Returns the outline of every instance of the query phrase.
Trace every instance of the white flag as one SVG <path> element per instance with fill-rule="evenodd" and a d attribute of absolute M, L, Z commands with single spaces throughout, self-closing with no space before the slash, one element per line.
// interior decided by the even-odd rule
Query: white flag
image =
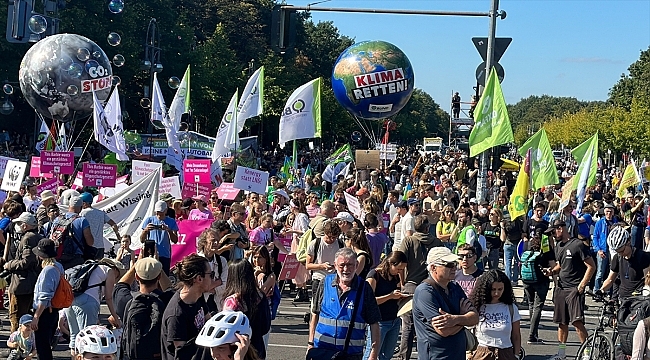
<path fill-rule="evenodd" d="M 177 133 L 180 127 L 181 118 L 183 114 L 189 112 L 190 98 L 190 67 L 189 64 L 173 99 L 169 109 L 169 116 L 172 126 Z"/>
<path fill-rule="evenodd" d="M 48 139 L 50 136 L 50 131 L 45 122 L 41 117 L 41 125 L 37 140 L 38 139 L 41 139 L 36 143 L 35 148 L 39 153 L 44 149 Z"/>
<path fill-rule="evenodd" d="M 65 129 L 65 124 L 61 123 L 59 130 L 57 142 L 56 151 L 68 151 L 68 141 Z"/>
<path fill-rule="evenodd" d="M 178 128 L 174 127 L 168 113 L 157 78 L 157 73 L 154 73 L 152 96 L 151 122 L 155 125 L 162 124 L 165 129 L 166 137 L 169 147 L 178 154 L 181 154 L 180 144 L 177 135 Z"/>
<path fill-rule="evenodd" d="M 229 153 L 231 149 L 238 147 L 237 126 L 237 90 L 231 99 L 231 100 L 225 113 L 222 118 L 217 134 L 211 158 L 213 162 L 217 162 L 222 157 Z M 231 127 L 231 122 L 234 125 Z"/>
<path fill-rule="evenodd" d="M 577 175 L 575 176 L 579 176 L 579 181 L 577 187 L 577 192 L 576 196 L 577 202 L 576 210 L 579 214 L 582 210 L 582 205 L 583 205 L 586 193 L 587 183 L 589 179 L 592 160 L 593 154 L 598 149 L 594 149 L 594 144 L 592 143 L 585 154 L 585 159 L 587 159 L 580 164 Z"/>
<path fill-rule="evenodd" d="M 263 114 L 263 97 L 264 75 L 264 67 L 262 66 L 251 75 L 243 91 L 238 107 L 238 132 L 242 132 L 246 119 Z"/>
<path fill-rule="evenodd" d="M 114 150 L 110 150 L 116 153 L 116 158 L 120 161 L 128 161 L 128 157 L 126 154 L 126 146 L 123 127 L 121 106 L 118 88 L 116 85 L 108 101 L 104 107 L 104 112 L 109 126 L 113 133 Z"/>
<path fill-rule="evenodd" d="M 317 78 L 301 86 L 292 93 L 287 102 L 280 120 L 279 131 L 279 144 L 298 139 L 312 138 L 321 136 L 321 116 L 320 87 L 321 79 Z"/>

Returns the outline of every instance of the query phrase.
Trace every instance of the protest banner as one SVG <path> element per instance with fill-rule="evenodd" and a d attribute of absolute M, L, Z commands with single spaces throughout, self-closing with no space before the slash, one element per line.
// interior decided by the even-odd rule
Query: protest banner
<path fill-rule="evenodd" d="M 175 199 L 181 199 L 181 189 L 179 180 L 179 176 L 171 176 L 173 177 L 168 177 L 161 179 L 160 190 L 160 194 L 167 193 L 171 194 Z"/>
<path fill-rule="evenodd" d="M 56 194 L 61 181 L 57 178 L 53 178 L 49 180 L 44 182 L 37 186 L 37 193 L 40 194 L 45 190 L 49 190 Z"/>
<path fill-rule="evenodd" d="M 83 171 L 82 184 L 83 186 L 100 187 L 116 187 L 117 169 L 117 165 L 105 164 L 92 164 L 87 162 L 83 164 Z"/>
<path fill-rule="evenodd" d="M 0 189 L 8 191 L 19 191 L 22 182 L 25 175 L 25 171 L 28 163 L 14 160 L 9 160 L 6 165 L 5 173 L 2 179 L 2 184 L 0 185 Z"/>
<path fill-rule="evenodd" d="M 247 168 L 242 166 L 238 166 L 234 179 L 233 187 L 239 189 L 244 190 L 260 194 L 265 194 L 269 175 L 268 172 Z"/>
<path fill-rule="evenodd" d="M 183 199 L 190 198 L 194 197 L 198 195 L 203 195 L 209 197 L 212 189 L 212 185 L 210 184 L 183 183 L 181 192 L 181 196 Z"/>
<path fill-rule="evenodd" d="M 211 184 L 211 161 L 207 159 L 187 159 L 183 161 L 183 173 L 184 183 L 190 183 Z"/>
<path fill-rule="evenodd" d="M 357 198 L 346 192 L 344 192 L 345 197 L 347 206 L 351 213 L 358 218 L 360 218 L 361 214 L 361 207 L 359 202 Z"/>
<path fill-rule="evenodd" d="M 1 156 L 0 157 L 0 177 L 1 179 L 4 175 L 7 163 L 10 160 L 18 161 L 20 160 L 12 158 Z"/>
<path fill-rule="evenodd" d="M 190 254 L 197 252 L 197 239 L 202 232 L 211 225 L 214 220 L 212 219 L 208 219 L 204 220 L 185 220 L 178 222 L 179 231 L 178 232 L 178 243 L 172 245 L 172 251 L 171 266 L 173 267 L 177 263 L 182 260 L 182 258 Z"/>
<path fill-rule="evenodd" d="M 283 262 L 283 265 L 279 275 L 279 280 L 288 280 L 293 279 L 296 277 L 300 264 L 297 259 L 295 254 L 290 254 L 286 256 Z"/>
<path fill-rule="evenodd" d="M 74 152 L 62 151 L 42 151 L 40 158 L 40 172 L 43 173 L 68 174 L 73 174 L 75 166 L 74 165 Z"/>
<path fill-rule="evenodd" d="M 217 194 L 219 198 L 219 199 L 228 200 L 235 200 L 240 191 L 239 189 L 234 188 L 233 183 L 222 183 L 217 189 Z"/>
<path fill-rule="evenodd" d="M 162 167 L 161 163 L 150 162 L 138 160 L 132 160 L 132 182 L 136 182 L 156 170 Z"/>
<path fill-rule="evenodd" d="M 53 178 L 54 176 L 53 174 L 49 173 L 42 173 L 40 170 L 40 166 L 41 162 L 39 156 L 32 156 L 31 160 L 29 177 L 33 177 L 36 178 L 40 177 L 45 178 Z"/>
<path fill-rule="evenodd" d="M 137 249 L 141 247 L 139 238 L 142 231 L 141 226 L 144 219 L 155 214 L 154 207 L 155 203 L 158 199 L 161 169 L 158 169 L 151 173 L 112 197 L 94 204 L 93 207 L 107 213 L 111 219 L 117 223 L 120 234 L 130 234 L 132 237 L 131 249 Z M 104 238 L 115 238 L 115 235 L 111 227 L 104 225 Z"/>

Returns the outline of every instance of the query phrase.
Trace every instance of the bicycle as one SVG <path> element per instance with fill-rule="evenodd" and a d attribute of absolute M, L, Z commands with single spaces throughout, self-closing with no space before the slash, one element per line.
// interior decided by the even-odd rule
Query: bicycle
<path fill-rule="evenodd" d="M 592 334 L 588 336 L 587 340 L 581 345 L 576 356 L 576 360 L 614 360 L 615 356 L 615 346 L 618 335 L 617 321 L 618 305 L 618 301 L 615 299 L 606 300 L 604 296 L 590 292 L 586 292 L 586 294 L 592 296 L 595 302 L 602 302 L 599 312 L 599 322 Z M 612 328 L 611 334 L 604 331 L 607 327 Z M 584 354 L 588 348 L 588 357 Z"/>

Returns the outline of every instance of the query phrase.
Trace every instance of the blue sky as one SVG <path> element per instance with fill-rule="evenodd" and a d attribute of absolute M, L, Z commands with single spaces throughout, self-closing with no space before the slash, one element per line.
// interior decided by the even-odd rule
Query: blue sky
<path fill-rule="evenodd" d="M 507 11 L 507 19 L 497 21 L 497 37 L 512 37 L 513 41 L 500 61 L 506 75 L 502 85 L 507 102 L 513 103 L 531 95 L 571 96 L 583 100 L 606 100 L 610 88 L 650 44 L 650 0 L 563 0 L 559 1 L 539 0 L 501 0 L 500 9 Z M 488 18 L 436 16 L 385 15 L 322 12 L 312 12 L 313 21 L 332 21 L 342 34 L 360 40 L 383 40 L 395 44 L 407 54 L 414 68 L 416 86 L 427 92 L 447 111 L 452 91 L 459 91 L 464 101 L 469 101 L 475 81 L 475 70 L 482 60 L 471 41 L 472 37 L 488 35 Z M 453 1 L 414 0 L 333 0 L 314 7 L 332 7 L 471 11 L 488 12 L 491 0 Z M 289 5 L 304 6 L 316 0 L 288 0 Z"/>

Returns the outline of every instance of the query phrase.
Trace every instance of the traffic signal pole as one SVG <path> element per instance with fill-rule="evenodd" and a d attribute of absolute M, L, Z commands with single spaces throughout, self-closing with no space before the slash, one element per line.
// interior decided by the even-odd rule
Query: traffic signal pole
<path fill-rule="evenodd" d="M 498 12 L 499 0 L 491 0 L 491 7 L 489 15 L 490 18 L 487 44 L 486 69 L 485 75 L 486 83 L 493 65 L 494 55 L 494 46 L 496 34 L 496 20 L 499 15 Z M 488 158 L 489 149 L 480 154 L 479 171 L 478 173 L 476 197 L 479 202 L 487 200 L 487 184 Z M 478 109 L 479 113 L 482 112 L 482 109 Z M 481 87 L 481 92 L 483 91 L 483 87 Z"/>

